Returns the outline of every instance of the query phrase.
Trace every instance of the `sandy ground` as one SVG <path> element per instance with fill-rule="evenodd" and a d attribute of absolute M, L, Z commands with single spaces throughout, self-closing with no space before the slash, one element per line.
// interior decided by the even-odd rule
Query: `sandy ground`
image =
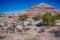
<path fill-rule="evenodd" d="M 46 31 L 48 30 L 46 28 L 45 32 L 39 33 L 35 30 L 30 30 L 22 32 L 9 33 L 8 34 L 4 33 L 7 35 L 6 38 L 0 39 L 1 40 L 60 40 L 60 37 L 57 38 L 53 36 L 55 35 Z"/>

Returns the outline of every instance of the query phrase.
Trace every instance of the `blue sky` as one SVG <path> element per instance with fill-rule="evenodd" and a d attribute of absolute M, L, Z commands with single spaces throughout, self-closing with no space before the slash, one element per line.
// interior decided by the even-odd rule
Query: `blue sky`
<path fill-rule="evenodd" d="M 58 10 L 60 10 L 60 0 L 0 0 L 0 13 L 2 13 L 9 14 L 22 12 L 32 7 L 33 6 L 37 5 L 43 2 L 44 3 L 51 5 L 57 9 Z"/>

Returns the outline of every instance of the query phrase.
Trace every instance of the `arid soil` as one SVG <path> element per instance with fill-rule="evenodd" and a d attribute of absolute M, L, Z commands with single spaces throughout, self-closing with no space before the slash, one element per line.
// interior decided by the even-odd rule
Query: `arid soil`
<path fill-rule="evenodd" d="M 46 26 L 48 27 L 44 26 L 39 27 L 33 26 L 25 26 L 26 30 L 24 32 L 22 28 L 23 26 L 22 27 L 20 21 L 12 20 L 14 19 L 4 18 L 0 18 L 0 40 L 60 40 L 60 26 L 54 26 L 50 27 Z M 16 32 L 12 32 L 12 28 L 10 27 L 13 27 L 12 23 L 17 24 L 15 31 Z M 22 31 L 21 32 L 21 30 L 22 30 Z"/>
<path fill-rule="evenodd" d="M 17 32 L 13 33 L 14 32 L 8 33 L 1 33 L 0 31 L 0 36 L 6 36 L 0 39 L 1 40 L 60 40 L 60 35 L 59 37 L 55 37 L 55 34 L 48 32 L 50 31 L 47 31 L 51 29 L 45 29 L 45 31 L 39 32 L 36 30 L 31 30 L 33 29 L 30 30 L 21 32 Z"/>

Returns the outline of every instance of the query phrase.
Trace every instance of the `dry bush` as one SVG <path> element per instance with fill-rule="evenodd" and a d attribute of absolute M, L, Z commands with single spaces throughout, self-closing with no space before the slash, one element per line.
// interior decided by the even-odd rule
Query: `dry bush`
<path fill-rule="evenodd" d="M 39 28 L 41 29 L 37 32 L 40 33 L 45 32 L 45 29 L 43 28 Z"/>
<path fill-rule="evenodd" d="M 26 31 L 30 30 L 30 28 L 25 28 L 25 32 Z"/>

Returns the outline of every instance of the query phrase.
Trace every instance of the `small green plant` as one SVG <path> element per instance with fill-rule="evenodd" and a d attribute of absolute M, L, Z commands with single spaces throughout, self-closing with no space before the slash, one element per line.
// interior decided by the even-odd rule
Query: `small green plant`
<path fill-rule="evenodd" d="M 38 21 L 41 19 L 41 16 L 36 16 L 32 17 L 33 20 Z"/>

